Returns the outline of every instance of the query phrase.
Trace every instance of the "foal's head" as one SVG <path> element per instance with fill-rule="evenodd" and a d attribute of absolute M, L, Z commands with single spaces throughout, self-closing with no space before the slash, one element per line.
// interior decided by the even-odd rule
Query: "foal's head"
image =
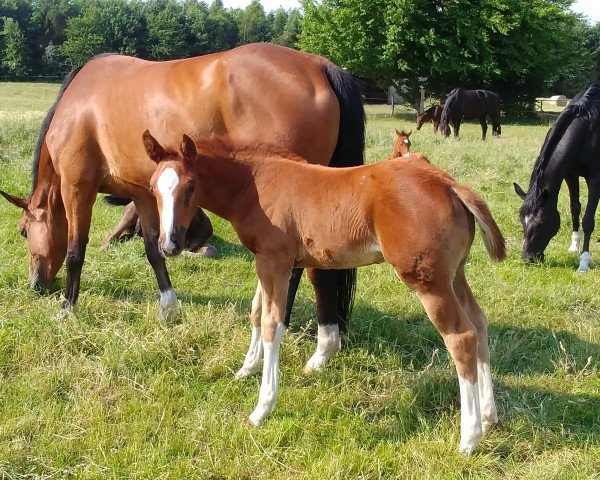
<path fill-rule="evenodd" d="M 398 130 L 395 130 L 396 135 L 396 139 L 391 153 L 389 158 L 405 157 L 410 154 L 410 149 L 411 143 L 409 138 L 413 131 L 405 132 L 403 129 L 400 133 Z"/>
<path fill-rule="evenodd" d="M 197 204 L 195 196 L 199 189 L 197 176 L 190 166 L 196 160 L 197 154 L 195 143 L 186 135 L 183 136 L 179 152 L 165 149 L 158 142 L 147 130 L 143 135 L 144 146 L 150 159 L 157 163 L 157 167 L 150 181 L 151 190 L 156 198 L 160 221 L 159 251 L 165 256 L 174 256 L 180 254 L 185 245 L 185 234 L 197 208 Z"/>

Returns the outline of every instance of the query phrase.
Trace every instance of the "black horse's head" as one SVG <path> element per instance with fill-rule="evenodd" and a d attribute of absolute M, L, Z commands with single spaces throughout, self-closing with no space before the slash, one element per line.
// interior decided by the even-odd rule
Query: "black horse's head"
<path fill-rule="evenodd" d="M 518 184 L 513 183 L 516 192 L 524 201 L 519 213 L 524 232 L 524 243 L 522 251 L 522 259 L 528 262 L 543 261 L 544 257 L 544 251 L 551 239 L 558 233 L 560 226 L 560 217 L 556 205 L 549 201 L 548 191 L 544 189 L 537 193 L 531 191 L 526 194 Z"/>

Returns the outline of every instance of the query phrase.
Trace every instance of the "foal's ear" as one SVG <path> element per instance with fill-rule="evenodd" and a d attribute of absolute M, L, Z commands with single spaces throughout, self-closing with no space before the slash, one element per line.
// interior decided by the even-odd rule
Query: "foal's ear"
<path fill-rule="evenodd" d="M 523 199 L 525 199 L 526 195 L 526 194 L 523 190 L 517 183 L 513 182 L 514 189 L 517 195 Z"/>
<path fill-rule="evenodd" d="M 195 161 L 197 156 L 197 152 L 196 147 L 194 141 L 190 137 L 185 134 L 184 133 L 180 147 L 181 152 L 185 160 L 190 161 Z"/>
<path fill-rule="evenodd" d="M 150 133 L 147 129 L 143 134 L 143 141 L 146 152 L 149 158 L 157 164 L 166 157 L 166 153 L 164 149 L 158 142 Z"/>
<path fill-rule="evenodd" d="M 11 195 L 5 192 L 0 190 L 0 195 L 1 195 L 7 200 L 14 205 L 24 210 L 28 210 L 28 202 L 26 199 L 19 197 Z"/>
<path fill-rule="evenodd" d="M 397 137 L 401 136 L 401 134 L 396 128 L 395 131 L 396 136 L 399 136 Z"/>

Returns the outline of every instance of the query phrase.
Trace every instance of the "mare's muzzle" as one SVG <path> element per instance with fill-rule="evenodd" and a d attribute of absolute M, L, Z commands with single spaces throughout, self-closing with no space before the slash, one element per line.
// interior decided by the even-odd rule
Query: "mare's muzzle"
<path fill-rule="evenodd" d="M 524 261 L 528 263 L 539 263 L 544 261 L 544 253 L 542 252 L 531 252 L 523 251 L 521 256 Z"/>
<path fill-rule="evenodd" d="M 29 280 L 30 285 L 33 290 L 41 294 L 49 294 L 55 292 L 57 288 L 55 280 L 49 281 L 46 280 L 38 274 L 30 275 Z"/>

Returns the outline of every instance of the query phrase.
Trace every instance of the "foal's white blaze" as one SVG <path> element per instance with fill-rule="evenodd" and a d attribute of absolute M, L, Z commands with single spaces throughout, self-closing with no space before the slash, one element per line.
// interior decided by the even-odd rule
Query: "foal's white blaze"
<path fill-rule="evenodd" d="M 258 403 L 254 411 L 250 414 L 249 419 L 254 426 L 260 426 L 265 417 L 272 411 L 276 403 L 278 391 L 279 355 L 281 341 L 286 329 L 284 325 L 279 322 L 272 342 L 263 342 L 264 356 L 263 372 Z"/>
<path fill-rule="evenodd" d="M 327 364 L 334 354 L 341 350 L 341 341 L 339 331 L 339 327 L 336 323 L 332 325 L 318 325 L 318 331 L 317 348 L 315 352 L 305 365 L 304 372 L 308 373 L 321 370 Z"/>
<path fill-rule="evenodd" d="M 458 375 L 459 382 L 461 403 L 461 436 L 459 448 L 460 452 L 467 455 L 471 454 L 483 436 L 482 424 L 480 416 L 479 391 L 478 382 L 472 383 Z"/>
<path fill-rule="evenodd" d="M 408 139 L 404 139 L 404 141 L 402 141 L 406 144 L 409 144 L 409 140 Z"/>
<path fill-rule="evenodd" d="M 242 367 L 240 369 L 235 376 L 236 379 L 240 379 L 245 378 L 256 373 L 260 370 L 260 366 L 262 354 L 262 350 L 261 327 L 252 326 L 252 331 L 251 342 Z"/>
<path fill-rule="evenodd" d="M 174 192 L 179 182 L 179 178 L 176 172 L 173 168 L 167 168 L 162 172 L 157 181 L 157 188 L 160 193 L 162 201 L 161 222 L 161 227 L 164 234 L 163 247 L 167 250 L 174 248 L 170 240 L 174 225 Z"/>
<path fill-rule="evenodd" d="M 571 239 L 571 243 L 568 249 L 569 252 L 578 253 L 579 253 L 580 243 L 580 235 L 578 231 L 573 231 L 572 234 Z"/>
<path fill-rule="evenodd" d="M 494 398 L 492 380 L 490 367 L 488 363 L 478 361 L 478 376 L 479 392 L 480 410 L 483 432 L 485 433 L 491 429 L 493 425 L 497 423 L 497 411 Z"/>
<path fill-rule="evenodd" d="M 408 153 L 403 154 L 403 157 L 409 157 L 410 156 L 410 152 L 406 152 Z"/>
<path fill-rule="evenodd" d="M 590 264 L 592 260 L 591 255 L 590 253 L 586 251 L 581 254 L 580 260 L 580 264 L 578 268 L 577 272 L 581 273 L 585 273 L 589 271 L 589 264 Z"/>

